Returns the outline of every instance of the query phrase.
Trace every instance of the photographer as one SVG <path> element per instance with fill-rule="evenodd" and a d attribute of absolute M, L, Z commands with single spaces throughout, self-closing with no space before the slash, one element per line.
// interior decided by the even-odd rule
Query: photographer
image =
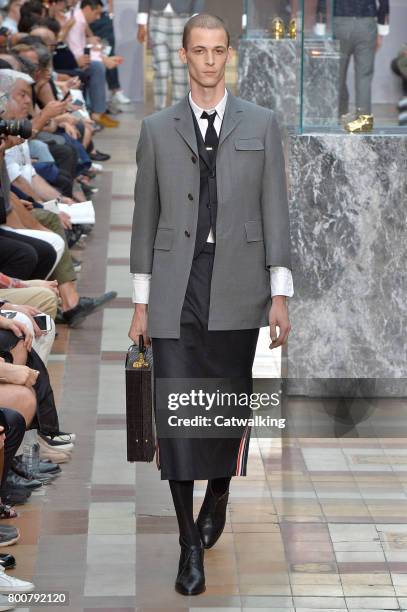
<path fill-rule="evenodd" d="M 52 245 L 45 241 L 33 237 L 14 234 L 0 228 L 0 270 L 7 275 L 20 278 L 24 280 L 32 278 L 45 279 L 51 272 L 57 262 L 57 254 Z M 10 208 L 9 199 L 9 181 L 4 161 L 4 154 L 7 147 L 13 146 L 15 141 L 3 135 L 0 141 L 0 222 L 5 223 Z M 8 95 L 3 92 L 0 96 L 0 116 L 2 115 L 8 101 Z"/>

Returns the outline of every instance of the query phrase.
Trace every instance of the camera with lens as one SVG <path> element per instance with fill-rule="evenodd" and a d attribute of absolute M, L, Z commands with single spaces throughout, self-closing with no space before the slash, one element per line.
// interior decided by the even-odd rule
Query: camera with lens
<path fill-rule="evenodd" d="M 23 120 L 8 120 L 0 119 L 0 138 L 6 136 L 19 136 L 22 138 L 27 139 L 31 137 L 32 133 L 32 126 L 31 121 L 25 119 Z"/>

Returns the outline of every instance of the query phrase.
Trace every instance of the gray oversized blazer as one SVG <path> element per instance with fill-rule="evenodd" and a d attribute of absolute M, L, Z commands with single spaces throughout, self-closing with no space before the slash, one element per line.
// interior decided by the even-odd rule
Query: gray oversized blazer
<path fill-rule="evenodd" d="M 273 112 L 233 96 L 229 91 L 219 142 L 217 166 L 218 207 L 216 233 L 216 248 L 212 276 L 208 330 L 233 330 L 268 326 L 268 314 L 271 303 L 269 266 L 291 267 L 289 222 L 284 157 L 279 129 Z M 196 136 L 188 96 L 182 102 L 143 119 L 137 151 L 137 173 L 131 247 L 131 273 L 152 274 L 148 312 L 148 333 L 149 337 L 180 338 L 180 317 L 193 257 L 199 206 L 200 174 Z"/>

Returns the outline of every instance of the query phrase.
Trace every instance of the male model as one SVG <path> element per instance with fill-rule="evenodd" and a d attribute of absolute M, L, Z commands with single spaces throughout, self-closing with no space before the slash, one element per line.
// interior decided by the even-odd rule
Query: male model
<path fill-rule="evenodd" d="M 271 349 L 286 342 L 290 329 L 286 298 L 293 293 L 290 266 L 290 242 L 285 170 L 280 134 L 273 112 L 236 98 L 225 87 L 225 67 L 231 53 L 229 34 L 220 18 L 203 14 L 190 18 L 185 27 L 180 57 L 188 66 L 192 90 L 180 103 L 144 119 L 137 151 L 137 172 L 131 253 L 131 271 L 134 275 L 134 314 L 129 333 L 131 339 L 137 343 L 139 334 L 152 343 L 156 384 L 168 379 L 216 379 L 237 381 L 250 394 L 252 366 L 260 327 L 270 325 Z M 188 595 L 201 593 L 205 588 L 203 549 L 214 545 L 224 528 L 231 476 L 245 475 L 250 431 L 244 427 L 240 437 L 165 437 L 158 424 L 157 457 L 162 479 L 169 479 L 180 531 L 181 557 L 175 587 L 178 592 Z M 205 498 L 196 523 L 193 516 L 193 488 L 195 479 L 209 480 Z M 156 416 L 166 408 L 159 400 L 156 404 Z"/>
<path fill-rule="evenodd" d="M 182 63 L 179 53 L 185 23 L 191 16 L 204 10 L 204 0 L 173 0 L 169 2 L 165 0 L 140 0 L 138 18 L 138 39 L 142 44 L 147 38 L 147 25 L 152 46 L 154 78 L 153 84 L 154 92 L 154 107 L 156 111 L 166 108 L 167 102 L 168 80 L 171 75 L 172 91 L 172 105 L 181 100 L 186 94 L 188 90 L 188 76 L 186 65 Z"/>
<path fill-rule="evenodd" d="M 355 68 L 356 109 L 359 115 L 369 115 L 372 111 L 372 84 L 376 50 L 380 48 L 384 36 L 389 34 L 389 0 L 333 0 L 333 36 L 340 41 L 342 55 L 340 77 L 340 102 L 339 109 L 340 115 L 346 115 L 349 111 L 349 94 L 346 82 L 349 63 L 353 55 Z M 326 0 L 318 0 L 317 11 L 317 34 L 325 34 Z"/>

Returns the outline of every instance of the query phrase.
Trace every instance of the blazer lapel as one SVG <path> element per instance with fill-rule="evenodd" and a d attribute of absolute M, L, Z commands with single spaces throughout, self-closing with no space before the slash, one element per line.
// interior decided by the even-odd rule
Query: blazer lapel
<path fill-rule="evenodd" d="M 229 136 L 233 132 L 237 126 L 241 121 L 243 117 L 243 110 L 239 104 L 238 100 L 228 89 L 228 96 L 221 130 L 219 138 L 219 143 L 218 148 L 220 148 L 222 144 Z"/>
<path fill-rule="evenodd" d="M 187 95 L 183 100 L 176 105 L 174 109 L 174 120 L 175 128 L 192 151 L 199 157 L 198 146 L 192 114 L 192 112 Z M 228 97 L 221 129 L 218 148 L 220 148 L 222 144 L 236 128 L 243 118 L 243 110 L 240 105 L 237 98 L 228 89 Z M 204 158 L 207 164 L 209 160 Z"/>
<path fill-rule="evenodd" d="M 189 104 L 188 97 L 186 97 L 175 106 L 174 119 L 175 128 L 189 147 L 195 154 L 198 158 L 198 147 L 196 135 L 193 120 L 191 108 Z"/>

